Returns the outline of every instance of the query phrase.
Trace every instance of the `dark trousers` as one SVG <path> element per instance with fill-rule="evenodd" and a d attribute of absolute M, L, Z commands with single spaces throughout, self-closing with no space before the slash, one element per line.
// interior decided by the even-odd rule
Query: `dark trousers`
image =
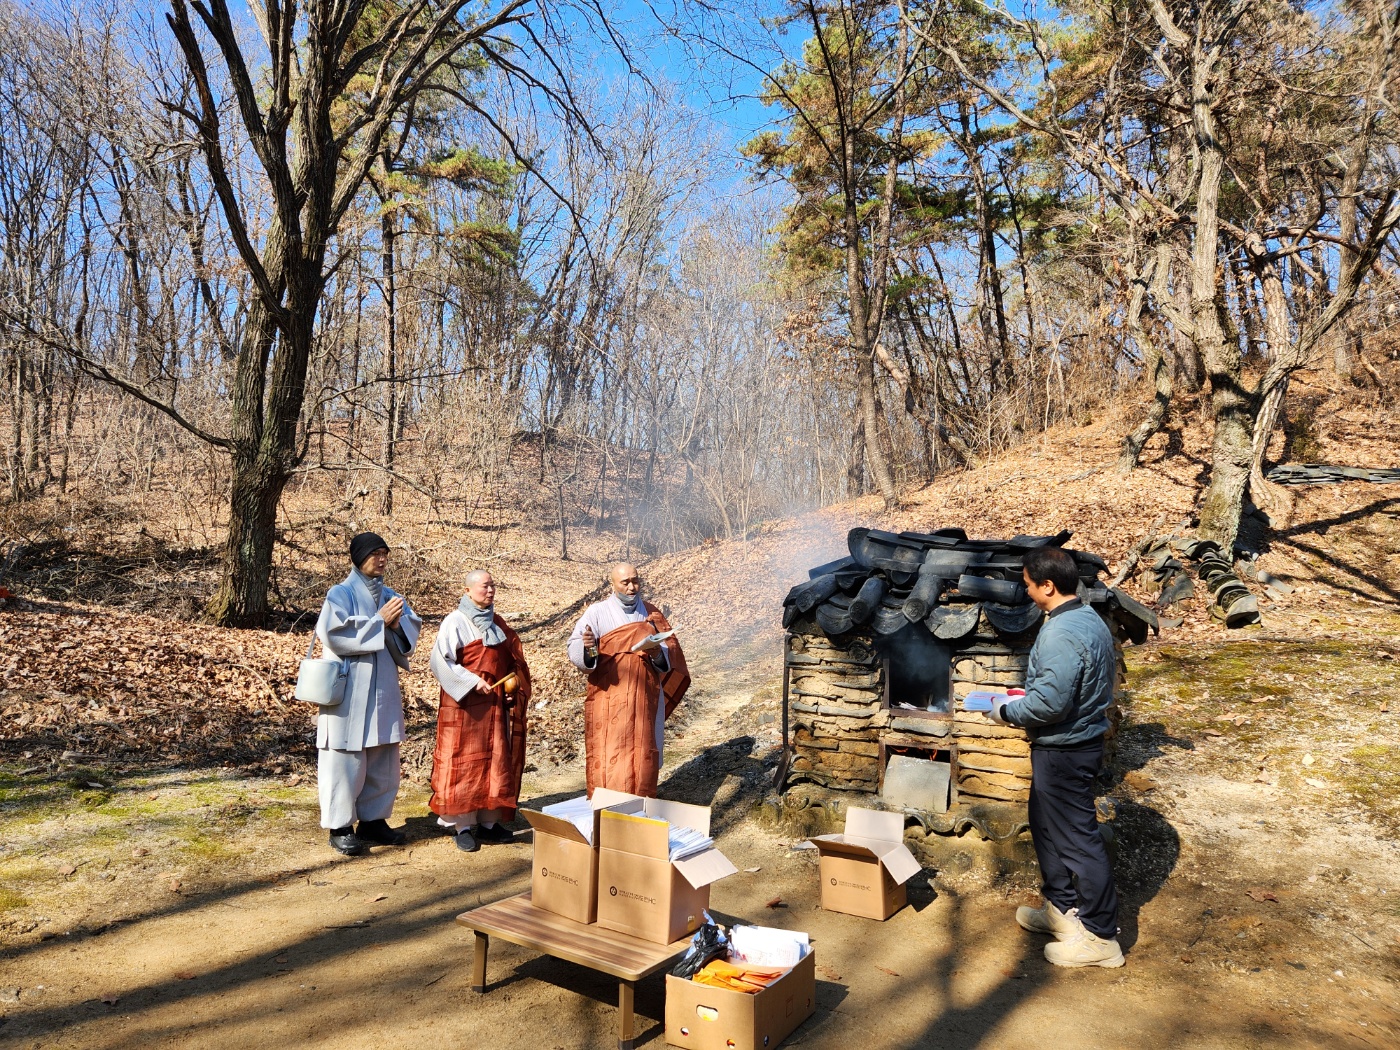
<path fill-rule="evenodd" d="M 1102 938 L 1117 936 L 1117 895 L 1106 847 L 1098 829 L 1095 807 L 1095 780 L 1102 761 L 1102 742 L 1080 750 L 1031 749 L 1032 779 L 1029 800 L 1029 819 L 1033 842 L 1043 879 L 1042 894 L 1062 912 L 1078 907 L 1080 920 L 1089 931 Z"/>

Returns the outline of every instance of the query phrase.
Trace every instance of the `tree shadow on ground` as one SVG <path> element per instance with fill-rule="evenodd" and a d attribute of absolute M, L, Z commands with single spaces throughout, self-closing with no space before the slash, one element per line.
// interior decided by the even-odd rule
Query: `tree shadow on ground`
<path fill-rule="evenodd" d="M 521 982 L 533 980 L 549 985 L 561 996 L 580 996 L 617 1010 L 619 994 L 619 980 L 601 972 L 546 955 L 536 955 L 515 966 L 512 972 L 498 981 L 488 981 L 486 997 L 498 989 L 504 989 Z M 635 1031 L 634 1045 L 641 1046 L 655 1041 L 664 1046 L 665 990 L 665 971 L 661 971 L 635 983 L 634 1003 Z M 497 942 L 493 941 L 493 952 Z"/>
<path fill-rule="evenodd" d="M 1400 508 L 1400 497 L 1388 497 L 1373 501 L 1365 506 L 1327 519 L 1314 521 L 1266 534 L 1260 553 L 1266 553 L 1275 545 L 1293 549 L 1308 554 L 1348 577 L 1356 583 L 1329 581 L 1335 588 L 1370 601 L 1375 595 L 1367 593 L 1359 584 L 1364 584 L 1394 601 L 1400 601 L 1400 590 L 1385 580 L 1339 557 L 1334 549 L 1330 549 L 1305 541 L 1302 537 L 1312 534 L 1323 536 L 1333 527 L 1350 524 L 1392 508 Z"/>
<path fill-rule="evenodd" d="M 937 1047 L 941 1050 L 967 1050 L 986 1046 L 990 1030 L 1040 993 L 1051 978 L 1052 967 L 1039 957 L 1045 940 L 1026 933 L 1009 954 L 985 936 L 984 918 L 953 889 L 943 893 L 950 910 L 946 921 L 948 950 L 930 953 L 921 972 L 897 972 L 888 968 L 889 959 L 883 939 L 876 937 L 863 938 L 849 949 L 843 967 L 849 972 L 864 968 L 891 977 L 890 990 L 881 997 L 891 1023 L 871 1032 L 872 1046 Z M 835 1004 L 823 1001 L 823 989 L 818 987 L 818 1015 L 804 1024 L 791 1039 L 797 1046 L 823 1037 L 821 1022 L 835 1010 Z M 972 998 L 966 994 L 961 978 L 966 972 L 984 970 L 990 963 L 998 974 L 991 987 Z M 914 1034 L 894 1022 L 905 1013 L 924 1013 L 929 1002 L 943 1004 Z"/>
<path fill-rule="evenodd" d="M 516 870 L 456 886 L 446 893 L 432 895 L 400 912 L 360 921 L 347 920 L 335 907 L 328 907 L 321 928 L 232 962 L 209 967 L 196 975 L 149 981 L 123 992 L 118 1012 L 128 1015 L 156 1005 L 166 1009 L 173 1003 L 217 997 L 287 972 L 286 964 L 351 962 L 358 952 L 378 946 L 407 942 L 451 924 L 457 913 L 520 890 L 522 873 Z M 264 875 L 245 878 L 202 892 L 185 894 L 89 933 L 92 937 L 114 929 L 220 906 L 244 908 L 257 903 L 246 899 L 269 891 L 269 878 Z M 40 1006 L 13 1016 L 13 1020 L 37 1032 L 55 1032 L 88 1018 L 83 1005 Z M 316 885 L 315 877 L 332 873 L 352 874 L 358 866 L 368 876 L 373 869 L 367 857 L 353 860 L 331 859 L 283 873 L 276 879 L 287 884 L 302 877 Z M 0 956 L 7 963 L 19 962 L 31 954 L 52 949 L 47 941 L 7 947 Z M 425 971 L 441 968 L 436 962 L 403 977 L 408 985 L 421 988 Z M 144 1038 L 134 1033 L 128 1042 L 108 1045 L 144 1046 Z M 394 856 L 394 852 L 381 850 L 373 856 L 381 861 Z M 256 927 L 256 911 L 250 911 L 250 922 Z"/>
<path fill-rule="evenodd" d="M 990 956 L 997 950 L 986 941 L 985 920 L 957 890 L 945 887 L 941 896 L 952 907 L 948 922 L 949 951 L 930 957 L 926 974 L 903 976 L 916 982 L 911 992 L 922 1001 L 936 1001 L 943 1005 L 915 1036 L 887 1044 L 914 1047 L 936 1046 L 941 1050 L 972 1050 L 997 1045 L 992 1035 L 1004 1021 L 1062 979 L 1064 974 L 1042 956 L 1046 938 L 1012 932 L 1019 939 L 1014 952 L 994 959 L 996 980 L 978 995 L 969 998 L 959 980 L 960 974 L 987 970 Z M 1138 939 L 1138 913 L 1160 891 L 1179 859 L 1180 845 L 1176 832 L 1159 812 L 1133 803 L 1121 803 L 1115 823 L 1116 836 L 1111 851 L 1120 893 L 1120 943 L 1133 966 L 1132 950 Z M 908 999 L 910 989 L 900 991 Z"/>
<path fill-rule="evenodd" d="M 1165 756 L 1168 748 L 1189 751 L 1195 750 L 1194 742 L 1188 738 L 1171 736 L 1162 722 L 1139 723 L 1135 722 L 1120 727 L 1114 742 L 1115 750 L 1111 769 L 1107 771 L 1115 782 L 1121 779 L 1123 773 L 1143 769 L 1151 761 Z"/>
<path fill-rule="evenodd" d="M 752 754 L 756 738 L 746 733 L 708 747 L 670 772 L 658 787 L 659 794 L 666 799 L 711 807 L 711 833 L 715 837 L 735 826 L 746 817 L 761 795 L 762 787 L 770 776 L 762 759 Z"/>

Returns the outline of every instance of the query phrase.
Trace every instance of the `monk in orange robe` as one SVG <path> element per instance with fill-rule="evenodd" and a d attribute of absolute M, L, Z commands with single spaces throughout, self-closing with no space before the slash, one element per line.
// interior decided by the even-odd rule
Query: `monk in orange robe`
<path fill-rule="evenodd" d="M 580 619 L 568 643 L 571 662 L 588 673 L 585 709 L 586 786 L 590 795 L 597 786 L 655 798 L 663 749 L 664 722 L 682 701 L 691 681 L 682 648 L 675 637 L 649 642 L 652 635 L 672 631 L 662 611 L 647 604 L 640 596 L 640 582 L 634 565 L 619 562 L 611 572 L 612 595 L 588 608 Z"/>
<path fill-rule="evenodd" d="M 441 826 L 453 832 L 459 849 L 473 853 L 481 842 L 509 842 L 515 836 L 503 825 L 514 819 L 525 761 L 527 712 L 532 686 L 519 636 L 494 611 L 495 581 L 484 569 L 469 574 L 467 592 L 458 608 L 444 619 L 429 663 L 440 685 L 440 704 L 429 805 Z"/>

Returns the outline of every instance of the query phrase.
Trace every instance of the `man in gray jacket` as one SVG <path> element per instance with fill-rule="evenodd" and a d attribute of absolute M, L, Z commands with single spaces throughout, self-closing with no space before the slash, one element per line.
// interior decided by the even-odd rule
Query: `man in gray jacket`
<path fill-rule="evenodd" d="M 1116 660 L 1112 636 L 1103 619 L 1077 599 L 1078 569 L 1072 556 L 1060 548 L 1046 547 L 1031 551 L 1023 557 L 1023 580 L 1033 601 L 1047 615 L 1029 655 L 1025 696 L 996 702 L 989 716 L 1002 724 L 1024 727 L 1031 742 L 1032 778 L 1029 802 L 1030 829 L 1042 876 L 1043 908 L 1020 907 L 1015 915 L 1021 927 L 1056 937 L 1044 950 L 1047 960 L 1058 966 L 1123 966 L 1124 960 L 1118 941 L 1117 895 L 1110 862 L 1097 826 L 1095 780 L 1102 764 L 1104 736 L 1109 726 L 1107 710 L 1114 696 Z"/>
<path fill-rule="evenodd" d="M 367 844 L 402 845 L 407 836 L 387 825 L 400 784 L 400 744 L 404 735 L 404 718 L 398 671 L 407 668 L 422 622 L 403 597 L 386 586 L 383 579 L 389 553 L 387 543 L 375 533 L 362 533 L 351 539 L 350 552 L 354 567 L 345 580 L 329 589 L 315 630 L 327 650 L 345 660 L 348 674 L 342 704 L 321 708 L 317 719 L 318 781 L 322 828 L 328 829 L 331 848 L 350 856 L 365 852 Z"/>

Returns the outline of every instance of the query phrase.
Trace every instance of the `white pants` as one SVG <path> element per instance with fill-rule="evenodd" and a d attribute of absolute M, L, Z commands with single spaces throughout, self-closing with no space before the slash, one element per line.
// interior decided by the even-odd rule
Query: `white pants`
<path fill-rule="evenodd" d="M 318 756 L 318 786 L 321 814 L 321 827 L 332 830 L 351 826 L 357 821 L 387 819 L 392 811 L 401 777 L 399 743 L 369 747 L 359 751 L 320 749 Z"/>
<path fill-rule="evenodd" d="M 455 832 L 466 830 L 478 824 L 491 824 L 499 822 L 502 815 L 499 809 L 487 809 L 461 814 L 440 815 L 437 820 L 438 826 L 451 829 Z"/>

